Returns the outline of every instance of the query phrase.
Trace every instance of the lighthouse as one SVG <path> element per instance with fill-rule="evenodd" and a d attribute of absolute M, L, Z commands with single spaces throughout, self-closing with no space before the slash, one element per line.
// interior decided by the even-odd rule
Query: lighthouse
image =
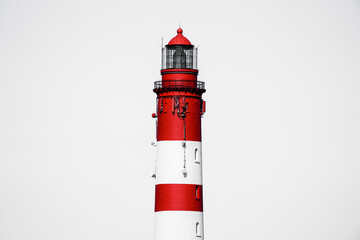
<path fill-rule="evenodd" d="M 156 94 L 156 113 L 152 114 L 156 120 L 157 154 L 155 171 L 154 175 L 155 181 L 155 240 L 204 240 L 203 223 L 202 149 L 201 138 L 201 120 L 205 110 L 205 102 L 201 97 L 205 90 L 205 83 L 197 80 L 198 73 L 197 64 L 197 49 L 183 34 L 183 30 L 179 28 L 175 37 L 171 39 L 169 43 L 162 48 L 162 66 L 161 70 L 162 80 L 155 82 L 153 90 Z"/>

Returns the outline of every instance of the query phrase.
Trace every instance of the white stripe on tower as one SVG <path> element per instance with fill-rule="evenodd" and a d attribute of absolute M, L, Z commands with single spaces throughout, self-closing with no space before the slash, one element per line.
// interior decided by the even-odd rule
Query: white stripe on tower
<path fill-rule="evenodd" d="M 195 141 L 158 141 L 157 144 L 157 151 L 156 174 L 156 184 L 191 184 L 202 185 L 202 159 L 201 142 Z M 187 175 L 184 178 L 184 170 Z"/>
<path fill-rule="evenodd" d="M 191 240 L 196 239 L 200 240 L 203 239 L 203 212 L 187 211 L 163 211 L 155 213 L 155 240 Z"/>

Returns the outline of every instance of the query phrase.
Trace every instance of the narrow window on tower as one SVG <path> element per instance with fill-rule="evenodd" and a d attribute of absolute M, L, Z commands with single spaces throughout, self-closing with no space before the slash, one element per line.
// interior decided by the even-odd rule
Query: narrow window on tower
<path fill-rule="evenodd" d="M 195 163 L 201 164 L 200 163 L 199 149 L 197 148 L 195 148 Z"/>
<path fill-rule="evenodd" d="M 163 98 L 161 98 L 160 101 L 160 105 L 161 107 L 159 112 L 162 113 L 163 111 Z"/>
<path fill-rule="evenodd" d="M 196 200 L 200 200 L 200 188 L 201 187 L 197 186 L 195 188 L 195 198 Z"/>
<path fill-rule="evenodd" d="M 200 224 L 198 221 L 196 224 L 196 237 L 201 237 L 201 233 Z"/>
<path fill-rule="evenodd" d="M 159 114 L 159 98 L 157 98 L 156 101 L 156 110 L 157 112 L 155 113 Z"/>

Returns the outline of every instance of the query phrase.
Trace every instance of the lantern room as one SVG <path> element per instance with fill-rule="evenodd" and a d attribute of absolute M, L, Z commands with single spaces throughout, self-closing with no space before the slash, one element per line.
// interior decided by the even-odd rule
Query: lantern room
<path fill-rule="evenodd" d="M 197 69 L 197 48 L 193 46 L 187 38 L 182 35 L 183 30 L 180 27 L 177 31 L 177 36 L 170 40 L 170 42 L 166 46 L 162 48 L 162 70 L 169 69 Z"/>

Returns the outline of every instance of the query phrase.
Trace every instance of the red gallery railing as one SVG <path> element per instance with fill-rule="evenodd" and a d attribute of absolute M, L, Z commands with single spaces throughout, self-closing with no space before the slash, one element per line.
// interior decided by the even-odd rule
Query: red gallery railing
<path fill-rule="evenodd" d="M 154 89 L 158 89 L 175 88 L 186 88 L 201 89 L 205 89 L 205 83 L 200 81 L 184 80 L 161 80 L 163 81 L 158 81 L 154 82 Z"/>

